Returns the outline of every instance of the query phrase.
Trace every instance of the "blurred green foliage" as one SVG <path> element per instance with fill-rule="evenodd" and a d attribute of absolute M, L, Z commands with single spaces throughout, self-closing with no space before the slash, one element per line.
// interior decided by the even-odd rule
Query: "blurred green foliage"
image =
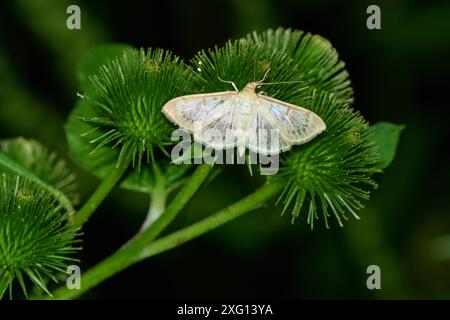
<path fill-rule="evenodd" d="M 177 250 L 155 257 L 124 272 L 91 292 L 86 298 L 125 297 L 157 298 L 172 297 L 235 298 L 252 297 L 307 298 L 450 298 L 450 262 L 444 253 L 449 247 L 435 241 L 450 235 L 450 216 L 448 154 L 449 133 L 446 89 L 448 84 L 450 45 L 450 4 L 446 1 L 378 1 L 382 14 L 382 30 L 370 31 L 365 26 L 367 1 L 264 1 L 165 1 L 157 4 L 134 1 L 123 3 L 76 1 L 82 12 L 82 30 L 69 31 L 65 27 L 67 1 L 3 1 L 0 8 L 0 138 L 19 136 L 31 137 L 41 141 L 60 154 L 68 154 L 63 124 L 76 100 L 77 80 L 75 71 L 80 59 L 90 48 L 109 41 L 127 43 L 136 47 L 160 47 L 172 49 L 187 60 L 201 49 L 250 32 L 280 25 L 321 34 L 330 40 L 347 64 L 355 93 L 355 107 L 372 123 L 382 120 L 405 124 L 396 158 L 384 174 L 378 177 L 380 188 L 374 192 L 368 207 L 362 210 L 360 221 L 350 221 L 344 229 L 334 228 L 329 231 L 317 227 L 312 233 L 304 223 L 292 224 L 271 207 L 263 208 Z M 84 250 L 81 254 L 82 268 L 86 269 L 112 252 L 135 232 L 145 215 L 148 203 L 146 195 L 116 190 L 84 229 Z M 246 168 L 224 168 L 220 176 L 204 187 L 176 222 L 174 227 L 185 226 L 238 199 L 261 183 L 259 177 L 250 178 Z M 366 267 L 372 264 L 380 265 L 382 273 L 382 290 L 369 291 L 366 287 Z M 99 181 L 73 164 L 79 180 L 83 202 Z"/>

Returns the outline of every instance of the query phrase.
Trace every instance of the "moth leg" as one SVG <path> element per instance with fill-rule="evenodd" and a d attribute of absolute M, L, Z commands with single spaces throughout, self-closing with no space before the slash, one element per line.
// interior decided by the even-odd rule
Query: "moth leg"
<path fill-rule="evenodd" d="M 220 81 L 226 83 L 228 83 L 232 85 L 236 92 L 240 92 L 239 91 L 237 87 L 233 81 L 224 80 L 219 77 L 221 76 L 217 76 Z"/>

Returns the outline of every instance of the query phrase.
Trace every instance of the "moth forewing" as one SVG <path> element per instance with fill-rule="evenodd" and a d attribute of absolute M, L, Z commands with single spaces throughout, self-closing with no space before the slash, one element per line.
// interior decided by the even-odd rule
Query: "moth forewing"
<path fill-rule="evenodd" d="M 291 144 L 302 144 L 307 142 L 326 130 L 326 126 L 322 119 L 318 115 L 311 111 L 293 104 L 288 103 L 263 95 L 258 95 L 259 98 L 264 100 L 270 104 L 270 109 L 272 113 L 278 111 L 279 114 L 277 119 L 280 123 L 280 134 Z"/>
<path fill-rule="evenodd" d="M 186 95 L 172 99 L 163 106 L 162 111 L 171 122 L 179 126 L 192 132 L 194 129 L 194 123 L 197 121 L 205 121 L 205 115 L 213 116 L 214 111 L 218 105 L 223 100 L 224 101 L 230 97 L 238 93 L 233 92 L 217 92 L 219 93 L 200 94 Z"/>
<path fill-rule="evenodd" d="M 163 106 L 162 111 L 170 121 L 193 134 L 194 140 L 214 149 L 225 149 L 237 147 L 240 154 L 247 148 L 252 152 L 266 154 L 273 154 L 289 150 L 292 145 L 306 143 L 325 130 L 326 126 L 320 117 L 311 111 L 255 92 L 258 83 L 249 83 L 242 92 L 224 92 L 188 95 L 172 99 Z"/>

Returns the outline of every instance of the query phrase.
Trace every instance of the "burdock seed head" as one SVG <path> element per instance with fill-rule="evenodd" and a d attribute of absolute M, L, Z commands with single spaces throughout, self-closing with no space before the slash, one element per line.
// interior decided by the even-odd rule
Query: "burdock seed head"
<path fill-rule="evenodd" d="M 0 151 L 4 153 L 10 158 L 32 172 L 43 181 L 64 193 L 74 206 L 79 203 L 79 196 L 77 192 L 76 177 L 70 170 L 66 162 L 53 152 L 39 142 L 35 140 L 19 137 L 7 139 L 0 141 Z"/>
<path fill-rule="evenodd" d="M 290 208 L 294 219 L 299 216 L 302 212 L 307 215 L 307 222 L 313 227 L 315 219 L 319 218 L 318 211 L 323 217 L 328 228 L 328 218 L 333 215 L 341 227 L 349 212 L 358 219 L 356 211 L 363 207 L 361 200 L 368 199 L 372 188 L 376 187 L 376 183 L 372 180 L 371 175 L 377 171 L 378 150 L 371 136 L 371 130 L 364 118 L 344 103 L 338 102 L 333 95 L 322 93 L 314 93 L 308 108 L 320 115 L 327 126 L 327 130 L 318 137 L 307 144 L 295 148 L 284 155 L 282 159 L 279 177 L 287 182 L 280 199 L 284 202 L 284 212 Z"/>
<path fill-rule="evenodd" d="M 96 132 L 97 136 L 91 139 L 91 143 L 98 145 L 94 151 L 103 146 L 119 147 L 121 150 L 117 165 L 119 166 L 124 159 L 130 159 L 139 166 L 145 154 L 148 161 L 153 158 L 154 147 L 166 153 L 164 146 L 171 144 L 170 137 L 174 128 L 168 121 L 161 112 L 162 107 L 169 99 L 188 93 L 190 71 L 178 57 L 174 57 L 170 52 L 159 49 L 149 49 L 146 54 L 144 50 L 127 52 L 118 58 L 109 62 L 101 67 L 91 80 L 95 90 L 95 95 L 87 98 L 97 107 L 99 117 L 82 119 L 95 124 L 97 128 Z"/>
<path fill-rule="evenodd" d="M 58 281 L 57 274 L 64 274 L 71 261 L 77 261 L 70 257 L 77 249 L 75 237 L 78 230 L 68 227 L 67 222 L 68 213 L 55 197 L 39 186 L 23 177 L 10 173 L 0 172 L 0 299 L 9 286 L 11 295 L 14 280 L 16 279 L 27 297 L 27 279 L 49 294 L 47 287 L 48 280 Z"/>

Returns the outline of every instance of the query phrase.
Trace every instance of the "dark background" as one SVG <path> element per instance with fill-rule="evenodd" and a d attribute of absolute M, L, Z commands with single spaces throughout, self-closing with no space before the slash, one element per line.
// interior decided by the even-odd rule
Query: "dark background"
<path fill-rule="evenodd" d="M 450 49 L 450 3 L 446 1 L 303 1 L 299 0 L 145 1 L 86 1 L 15 0 L 0 3 L 0 138 L 19 136 L 36 138 L 64 156 L 68 155 L 63 125 L 75 101 L 78 88 L 75 72 L 80 56 L 99 43 L 122 42 L 138 47 L 164 47 L 189 60 L 198 51 L 257 30 L 282 26 L 318 33 L 331 41 L 347 64 L 355 92 L 355 107 L 372 123 L 383 120 L 407 125 L 402 134 L 395 161 L 377 180 L 380 185 L 361 214 L 362 221 L 349 220 L 343 229 L 336 226 L 327 231 L 321 224 L 311 232 L 304 218 L 291 225 L 289 216 L 280 217 L 280 207 L 269 206 L 246 215 L 224 227 L 174 250 L 152 258 L 128 269 L 86 294 L 86 298 L 450 298 L 450 249 L 449 152 L 448 81 Z M 148 198 L 144 195 L 116 189 L 84 228 L 84 251 L 80 254 L 84 270 L 112 253 L 138 229 L 147 212 Z M 229 168 L 202 190 L 176 221 L 174 228 L 183 227 L 249 193 L 260 182 L 249 176 L 245 168 Z M 66 9 L 71 3 L 81 6 L 82 30 L 70 31 L 65 28 Z M 382 290 L 369 291 L 366 287 L 366 267 L 373 264 L 380 265 L 382 274 Z M 382 29 L 373 31 L 366 29 L 366 9 L 369 4 L 378 4 L 381 8 Z M 72 165 L 78 176 L 82 199 L 86 200 L 98 182 L 91 175 Z"/>

